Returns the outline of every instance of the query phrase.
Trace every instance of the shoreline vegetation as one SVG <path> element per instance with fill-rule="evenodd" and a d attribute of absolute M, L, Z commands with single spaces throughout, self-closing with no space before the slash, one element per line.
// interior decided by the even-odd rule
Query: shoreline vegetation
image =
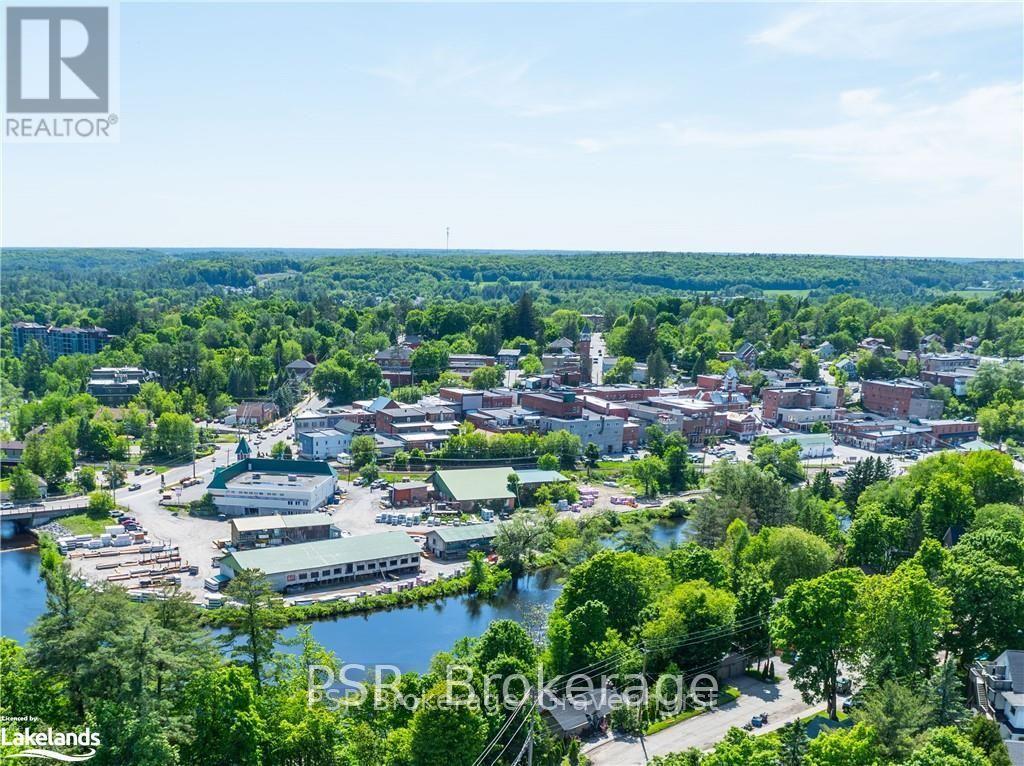
<path fill-rule="evenodd" d="M 471 573 L 445 579 L 440 579 L 402 591 L 366 595 L 349 600 L 342 598 L 320 601 L 309 604 L 291 604 L 280 606 L 287 625 L 317 620 L 327 620 L 350 615 L 365 614 L 425 604 L 451 597 L 477 593 L 480 598 L 491 598 L 502 586 L 515 587 L 508 569 L 499 563 L 487 566 L 487 575 L 482 581 Z M 683 503 L 671 503 L 663 506 L 597 514 L 582 518 L 566 520 L 580 522 L 581 536 L 589 524 L 601 524 L 600 539 L 610 540 L 621 530 L 630 526 L 675 521 L 686 521 L 686 509 Z M 236 621 L 234 610 L 228 605 L 211 610 L 196 602 L 201 623 L 212 628 L 224 627 Z M 541 552 L 524 564 L 523 574 L 563 567 L 567 562 L 559 558 L 559 553 L 554 549 Z M 37 536 L 41 561 L 45 558 L 44 553 L 62 558 L 52 537 L 47 531 Z M 610 523 L 609 513 L 614 514 L 616 522 Z M 309 598 L 323 598 L 312 593 Z"/>

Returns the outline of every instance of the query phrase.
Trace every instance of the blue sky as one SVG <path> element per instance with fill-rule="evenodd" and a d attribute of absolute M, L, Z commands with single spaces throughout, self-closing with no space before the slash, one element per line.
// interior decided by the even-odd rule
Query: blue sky
<path fill-rule="evenodd" d="M 810 252 L 922 256 L 1023 257 L 1022 245 L 1022 13 L 1020 4 L 521 4 L 169 4 L 126 2 L 121 4 L 120 143 L 4 146 L 3 242 L 8 245 L 99 246 L 444 247 L 444 226 L 451 226 L 453 247 Z"/>

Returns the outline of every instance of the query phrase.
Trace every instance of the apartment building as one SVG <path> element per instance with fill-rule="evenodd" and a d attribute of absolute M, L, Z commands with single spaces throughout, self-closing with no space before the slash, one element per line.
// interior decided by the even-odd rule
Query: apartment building
<path fill-rule="evenodd" d="M 87 328 L 73 327 L 58 328 L 31 322 L 15 322 L 12 327 L 12 346 L 15 356 L 21 357 L 28 342 L 37 341 L 51 360 L 61 356 L 75 354 L 95 354 L 102 350 L 109 342 L 111 337 L 107 329 L 100 327 Z"/>
<path fill-rule="evenodd" d="M 104 405 L 113 406 L 125 403 L 138 394 L 144 382 L 156 381 L 158 377 L 156 373 L 136 367 L 125 367 L 123 368 L 94 368 L 86 385 L 86 391 Z"/>

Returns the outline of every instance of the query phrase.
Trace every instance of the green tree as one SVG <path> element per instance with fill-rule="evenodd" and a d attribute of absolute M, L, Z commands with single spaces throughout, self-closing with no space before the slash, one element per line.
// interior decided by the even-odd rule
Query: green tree
<path fill-rule="evenodd" d="M 861 651 L 864 656 L 864 671 L 867 678 L 876 682 L 887 679 L 915 678 L 928 673 L 933 668 L 938 638 L 947 627 L 950 619 L 949 596 L 944 590 L 932 584 L 923 568 L 914 562 L 906 562 L 891 575 L 867 577 L 861 584 L 857 609 Z"/>
<path fill-rule="evenodd" d="M 149 446 L 152 453 L 170 459 L 181 460 L 189 458 L 193 455 L 196 444 L 196 433 L 194 425 L 189 416 L 165 412 L 158 418 Z"/>
<path fill-rule="evenodd" d="M 806 725 L 799 719 L 785 725 L 779 732 L 779 766 L 804 766 L 809 740 L 807 734 Z"/>
<path fill-rule="evenodd" d="M 502 365 L 493 365 L 480 367 L 472 371 L 469 378 L 469 383 L 472 388 L 480 390 L 487 390 L 501 385 L 504 379 L 505 369 Z"/>
<path fill-rule="evenodd" d="M 626 552 L 616 552 L 604 550 L 570 571 L 562 593 L 557 603 L 560 612 L 566 613 L 590 600 L 600 601 L 609 609 L 609 626 L 625 634 L 639 623 L 642 612 L 670 582 L 667 567 L 663 561 Z"/>
<path fill-rule="evenodd" d="M 29 470 L 22 465 L 17 465 L 12 472 L 10 479 L 10 492 L 13 500 L 21 502 L 37 499 L 40 495 L 39 489 L 36 478 Z"/>
<path fill-rule="evenodd" d="M 766 527 L 753 537 L 743 553 L 743 561 L 748 564 L 764 567 L 778 595 L 785 593 L 787 588 L 795 582 L 820 576 L 827 572 L 833 564 L 834 553 L 826 541 L 800 528 L 788 527 Z"/>
<path fill-rule="evenodd" d="M 227 626 L 220 640 L 232 658 L 240 659 L 246 663 L 258 690 L 262 690 L 264 684 L 275 663 L 276 645 L 279 639 L 281 627 L 286 623 L 283 601 L 275 591 L 263 572 L 257 569 L 243 569 L 231 581 L 225 591 L 229 600 Z M 236 601 L 237 606 L 229 604 Z"/>
<path fill-rule="evenodd" d="M 689 541 L 674 549 L 668 551 L 664 557 L 670 573 L 676 582 L 685 582 L 691 580 L 704 580 L 713 586 L 720 587 L 726 584 L 727 578 L 726 568 L 720 559 L 710 550 L 694 542 Z"/>
<path fill-rule="evenodd" d="M 877 735 L 881 752 L 884 757 L 895 762 L 902 762 L 911 752 L 916 738 L 927 728 L 932 716 L 932 710 L 929 704 L 916 690 L 893 681 L 886 681 L 865 695 L 863 706 L 854 709 L 853 715 L 854 721 L 870 725 Z"/>
<path fill-rule="evenodd" d="M 475 761 L 487 742 L 487 723 L 479 711 L 461 701 L 450 699 L 444 683 L 440 683 L 427 693 L 414 715 L 410 726 L 414 766 L 470 766 Z"/>
<path fill-rule="evenodd" d="M 642 485 L 645 496 L 655 496 L 661 484 L 667 480 L 667 471 L 664 461 L 654 456 L 648 456 L 632 463 L 631 468 L 631 476 Z"/>
<path fill-rule="evenodd" d="M 603 382 L 609 384 L 615 384 L 628 383 L 632 381 L 632 377 L 635 370 L 636 362 L 635 358 L 630 356 L 620 356 L 616 360 L 612 367 L 603 375 Z"/>
<path fill-rule="evenodd" d="M 367 435 L 360 435 L 353 438 L 350 445 L 350 452 L 353 468 L 360 469 L 367 464 L 376 460 L 377 452 L 377 447 L 373 436 Z"/>
<path fill-rule="evenodd" d="M 549 453 L 546 453 L 539 456 L 537 463 L 538 469 L 546 471 L 555 471 L 559 468 L 560 464 L 559 460 L 557 456 Z"/>
<path fill-rule="evenodd" d="M 662 386 L 671 372 L 671 369 L 662 352 L 659 348 L 656 348 L 647 356 L 646 360 L 649 382 L 656 386 Z"/>
<path fill-rule="evenodd" d="M 853 661 L 856 657 L 856 597 L 864 576 L 856 569 L 839 569 L 813 579 L 798 581 L 791 585 L 773 612 L 771 627 L 773 636 L 776 641 L 795 650 L 797 654 L 790 671 L 790 675 L 806 702 L 826 699 L 828 716 L 837 719 L 836 685 L 840 664 Z"/>
<path fill-rule="evenodd" d="M 587 471 L 587 478 L 590 479 L 592 470 L 598 466 L 600 455 L 600 450 L 597 444 L 589 441 L 584 449 L 583 457 L 583 461 Z"/>

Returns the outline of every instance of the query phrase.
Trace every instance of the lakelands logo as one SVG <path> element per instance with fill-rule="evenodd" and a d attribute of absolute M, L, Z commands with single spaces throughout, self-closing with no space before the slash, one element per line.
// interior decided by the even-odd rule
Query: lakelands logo
<path fill-rule="evenodd" d="M 29 729 L 10 731 L 5 727 L 0 729 L 0 742 L 4 747 L 25 748 L 20 751 L 4 755 L 2 759 L 47 759 L 67 763 L 77 763 L 87 761 L 96 755 L 96 749 L 100 744 L 99 734 L 91 731 L 88 727 L 82 732 L 55 732 L 49 728 L 43 732 L 34 732 Z M 65 753 L 51 748 L 84 750 L 80 753 Z"/>
<path fill-rule="evenodd" d="M 112 108 L 115 93 L 114 78 L 116 15 L 112 6 L 111 5 L 8 6 L 5 15 L 6 58 L 4 138 L 10 140 L 65 141 L 112 139 L 119 119 Z"/>

